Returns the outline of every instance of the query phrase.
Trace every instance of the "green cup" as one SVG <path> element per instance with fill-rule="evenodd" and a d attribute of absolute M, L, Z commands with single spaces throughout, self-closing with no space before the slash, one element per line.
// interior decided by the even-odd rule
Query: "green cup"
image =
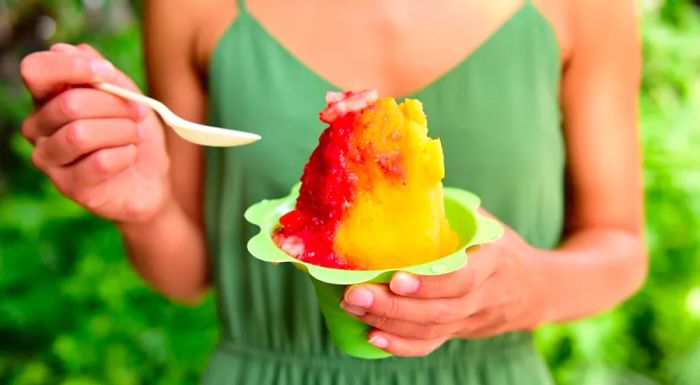
<path fill-rule="evenodd" d="M 346 270 L 330 268 L 306 263 L 290 256 L 276 246 L 272 238 L 272 234 L 281 216 L 294 208 L 300 185 L 296 184 L 288 196 L 278 199 L 261 201 L 250 207 L 244 214 L 246 220 L 260 227 L 260 232 L 248 241 L 248 251 L 258 259 L 275 264 L 287 262 L 308 273 L 315 289 L 330 336 L 339 349 L 349 355 L 360 358 L 373 359 L 389 357 L 389 353 L 375 347 L 367 341 L 368 325 L 349 315 L 339 307 L 346 286 L 365 282 L 386 283 L 396 271 L 403 271 L 418 275 L 437 275 L 452 272 L 464 266 L 467 261 L 466 249 L 472 246 L 495 241 L 503 235 L 503 228 L 500 223 L 479 213 L 480 198 L 471 193 L 457 188 L 444 188 L 445 213 L 450 226 L 459 234 L 460 247 L 453 253 L 428 263 L 396 269 L 372 270 Z"/>

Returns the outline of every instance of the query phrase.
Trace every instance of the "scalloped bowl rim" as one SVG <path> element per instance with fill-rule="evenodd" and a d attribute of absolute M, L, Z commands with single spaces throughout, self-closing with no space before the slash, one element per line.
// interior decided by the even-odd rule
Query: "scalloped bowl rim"
<path fill-rule="evenodd" d="M 484 215 L 477 210 L 480 205 L 480 199 L 474 194 L 461 189 L 444 187 L 444 201 L 451 201 L 470 213 L 476 228 L 464 240 L 465 234 L 460 234 L 460 247 L 455 251 L 445 256 L 423 264 L 396 268 L 373 270 L 347 270 L 327 267 L 311 264 L 292 257 L 279 248 L 274 242 L 271 235 L 281 216 L 294 207 L 299 191 L 300 184 L 296 183 L 287 196 L 277 199 L 265 199 L 249 207 L 244 214 L 246 220 L 260 228 L 259 232 L 248 241 L 247 247 L 249 252 L 257 259 L 275 264 L 280 263 L 291 263 L 301 270 L 305 270 L 317 280 L 333 284 L 346 285 L 372 281 L 387 281 L 394 272 L 402 271 L 420 275 L 435 275 L 448 273 L 457 270 L 465 265 L 467 260 L 466 250 L 472 246 L 492 242 L 500 238 L 503 234 L 503 226 L 497 221 Z"/>

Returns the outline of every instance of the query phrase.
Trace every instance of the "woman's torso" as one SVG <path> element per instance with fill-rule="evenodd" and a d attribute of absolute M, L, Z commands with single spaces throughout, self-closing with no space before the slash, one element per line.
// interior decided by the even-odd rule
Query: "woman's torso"
<path fill-rule="evenodd" d="M 297 179 L 323 127 L 317 118 L 326 89 L 337 89 L 335 84 L 365 87 L 383 76 L 380 69 L 364 77 L 356 74 L 331 82 L 321 73 L 306 66 L 302 56 L 274 37 L 265 24 L 247 9 L 239 9 L 237 19 L 226 28 L 209 60 L 209 121 L 225 127 L 261 133 L 263 141 L 243 148 L 207 150 L 206 205 L 207 229 L 222 328 L 222 343 L 213 356 L 204 382 L 210 384 L 315 384 L 467 383 L 471 384 L 542 383 L 549 379 L 527 333 L 510 333 L 487 340 L 453 340 L 426 358 L 363 361 L 345 357 L 333 347 L 324 329 L 313 290 L 305 275 L 288 266 L 274 266 L 259 262 L 248 255 L 244 245 L 255 230 L 242 219 L 243 210 L 257 200 L 285 195 Z M 554 247 L 560 238 L 564 206 L 564 148 L 561 135 L 558 97 L 561 52 L 553 29 L 542 13 L 530 3 L 516 5 L 482 40 L 475 40 L 454 64 L 441 67 L 450 69 L 425 80 L 411 78 L 409 70 L 381 83 L 380 92 L 417 98 L 424 102 L 431 135 L 442 139 L 446 169 L 445 185 L 469 189 L 482 197 L 484 206 L 537 247 Z M 362 67 L 372 60 L 355 57 L 340 43 L 326 53 L 329 57 L 345 52 L 344 61 Z M 355 45 L 370 44 L 371 35 L 361 34 L 353 40 Z M 336 58 L 325 58 L 329 69 Z M 433 65 L 424 60 L 424 70 Z"/>

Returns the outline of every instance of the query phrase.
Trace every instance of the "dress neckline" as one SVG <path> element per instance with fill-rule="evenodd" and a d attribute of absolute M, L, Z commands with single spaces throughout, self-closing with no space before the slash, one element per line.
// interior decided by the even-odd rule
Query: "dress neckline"
<path fill-rule="evenodd" d="M 392 95 L 398 100 L 406 98 L 413 98 L 434 88 L 448 79 L 453 74 L 469 64 L 486 51 L 500 39 L 507 38 L 509 27 L 528 13 L 532 11 L 545 26 L 547 30 L 552 36 L 558 61 L 560 61 L 559 52 L 559 47 L 554 30 L 550 22 L 530 0 L 526 0 L 492 32 L 458 62 L 424 85 L 414 90 L 399 96 Z M 248 23 L 257 31 L 264 40 L 270 42 L 273 47 L 291 62 L 301 67 L 307 72 L 330 89 L 339 91 L 344 89 L 315 70 L 288 48 L 264 26 L 258 18 L 245 7 L 239 7 L 239 14 L 229 25 L 217 42 L 210 56 L 210 66 L 218 51 L 220 51 L 226 36 L 238 27 Z"/>

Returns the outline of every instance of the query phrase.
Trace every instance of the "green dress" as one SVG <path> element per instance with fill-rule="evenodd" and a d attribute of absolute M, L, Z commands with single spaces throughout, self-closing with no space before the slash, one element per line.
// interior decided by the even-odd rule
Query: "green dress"
<path fill-rule="evenodd" d="M 362 360 L 341 354 L 330 341 L 309 278 L 289 265 L 276 266 L 256 260 L 246 252 L 246 242 L 256 230 L 243 219 L 244 209 L 262 199 L 284 196 L 298 180 L 324 126 L 317 117 L 324 104 L 325 91 L 338 88 L 309 69 L 274 39 L 240 2 L 239 15 L 223 35 L 210 59 L 209 98 L 210 124 L 258 133 L 264 138 L 260 142 L 240 148 L 207 149 L 206 215 L 208 241 L 221 325 L 221 341 L 212 355 L 202 383 L 209 385 L 268 385 L 467 384 L 472 385 L 551 384 L 550 373 L 534 348 L 530 332 L 516 332 L 478 340 L 451 340 L 427 357 Z M 442 139 L 446 171 L 445 185 L 467 189 L 481 196 L 485 207 L 510 226 L 534 246 L 554 248 L 560 239 L 564 210 L 564 176 L 565 152 L 561 132 L 559 101 L 560 62 L 553 28 L 529 0 L 472 54 L 433 83 L 405 97 L 421 99 L 429 120 L 430 135 Z"/>

